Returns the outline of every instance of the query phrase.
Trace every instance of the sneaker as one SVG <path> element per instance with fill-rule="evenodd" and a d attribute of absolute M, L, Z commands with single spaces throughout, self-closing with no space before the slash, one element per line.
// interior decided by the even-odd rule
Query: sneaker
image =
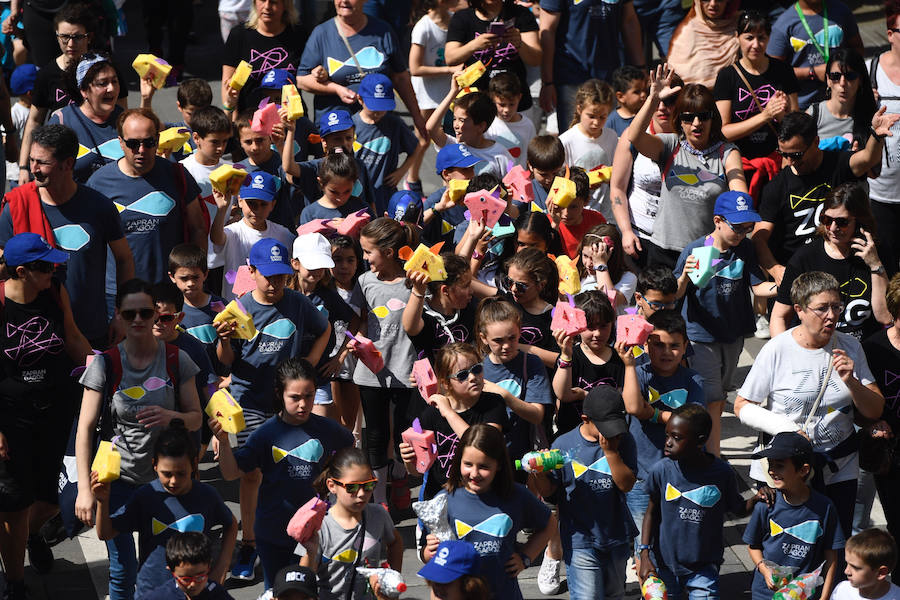
<path fill-rule="evenodd" d="M 756 330 L 753 336 L 758 339 L 770 339 L 769 322 L 765 315 L 759 315 L 756 321 Z"/>
<path fill-rule="evenodd" d="M 411 505 L 411 498 L 408 475 L 404 475 L 401 479 L 392 479 L 390 483 L 391 489 L 390 503 L 398 510 L 407 510 Z"/>
<path fill-rule="evenodd" d="M 236 562 L 231 571 L 232 577 L 243 580 L 249 581 L 254 579 L 254 574 L 255 568 L 259 561 L 258 554 L 255 545 L 241 543 Z"/>
<path fill-rule="evenodd" d="M 32 534 L 28 536 L 27 545 L 28 556 L 31 566 L 35 568 L 38 572 L 43 574 L 48 572 L 53 569 L 54 557 L 52 551 L 44 538 L 38 534 Z"/>
<path fill-rule="evenodd" d="M 560 569 L 561 561 L 550 558 L 545 554 L 538 574 L 537 581 L 540 592 L 545 595 L 555 595 L 559 593 L 561 584 L 560 577 Z"/>
<path fill-rule="evenodd" d="M 3 593 L 0 597 L 3 600 L 30 600 L 31 597 L 25 585 L 24 581 L 7 581 L 6 586 Z"/>

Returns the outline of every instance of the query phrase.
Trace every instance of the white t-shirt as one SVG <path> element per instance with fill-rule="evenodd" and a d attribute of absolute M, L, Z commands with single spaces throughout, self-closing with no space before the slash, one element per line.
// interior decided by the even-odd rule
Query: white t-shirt
<path fill-rule="evenodd" d="M 882 154 L 881 174 L 875 179 L 868 179 L 869 189 L 871 198 L 880 202 L 893 204 L 900 203 L 900 196 L 896 193 L 900 185 L 900 124 L 895 123 L 891 128 L 893 135 L 885 138 L 885 148 Z M 891 81 L 885 73 L 879 61 L 876 71 L 873 87 L 877 84 L 878 93 L 881 98 L 879 106 L 886 106 L 888 114 L 900 111 L 900 100 L 884 100 L 888 97 L 900 98 L 900 86 Z M 871 59 L 865 62 L 868 70 Z"/>
<path fill-rule="evenodd" d="M 605 127 L 599 138 L 591 138 L 584 134 L 577 124 L 558 137 L 566 152 L 566 164 L 570 166 L 576 166 L 589 170 L 601 165 L 608 166 L 612 165 L 618 138 L 614 130 Z M 609 183 L 604 183 L 592 192 L 591 199 L 586 207 L 600 212 L 608 222 L 614 222 L 609 196 Z"/>
<path fill-rule="evenodd" d="M 18 102 L 12 104 L 11 113 L 12 122 L 17 131 L 20 142 L 24 136 L 25 125 L 30 111 L 29 107 L 27 107 Z M 17 181 L 19 174 L 18 163 L 7 161 L 6 176 L 7 180 L 13 181 Z"/>
<path fill-rule="evenodd" d="M 829 600 L 863 600 L 857 588 L 852 587 L 848 580 L 839 583 L 835 588 Z M 891 583 L 889 590 L 886 594 L 875 600 L 900 600 L 900 587 Z"/>
<path fill-rule="evenodd" d="M 503 145 L 514 159 L 515 163 L 527 169 L 527 146 L 536 133 L 535 127 L 531 120 L 523 113 L 518 113 L 522 118 L 516 122 L 505 122 L 499 118 L 495 118 L 485 134 L 487 138 L 494 140 Z"/>
<path fill-rule="evenodd" d="M 476 174 L 491 173 L 501 179 L 506 175 L 509 170 L 509 165 L 514 162 L 510 154 L 502 144 L 495 142 L 486 148 L 476 148 L 470 145 L 465 146 L 472 154 L 482 160 L 474 166 Z M 446 144 L 459 143 L 454 136 L 447 136 Z"/>
<path fill-rule="evenodd" d="M 203 165 L 197 162 L 196 157 L 196 153 L 193 153 L 181 161 L 182 166 L 192 175 L 199 187 L 201 200 L 205 202 L 211 221 L 215 218 L 218 209 L 212 197 L 212 185 L 209 178 L 210 173 L 223 164 L 232 164 L 220 159 L 217 164 L 211 166 Z M 208 243 L 207 262 L 210 269 L 222 266 L 222 261 L 221 257 L 217 255 L 213 249 L 213 245 L 210 240 Z"/>
<path fill-rule="evenodd" d="M 267 229 L 263 231 L 258 231 L 248 226 L 243 219 L 224 227 L 226 242 L 222 245 L 215 245 L 214 251 L 224 268 L 226 273 L 230 271 L 236 271 L 241 265 L 245 265 L 251 248 L 255 243 L 264 238 L 273 238 L 285 245 L 290 253 L 295 237 L 287 228 L 267 220 Z M 236 297 L 229 286 L 225 284 L 222 295 L 226 302 L 232 300 Z"/>
<path fill-rule="evenodd" d="M 797 430 L 802 428 L 822 385 L 831 355 L 828 347 L 820 349 L 806 349 L 796 342 L 792 334 L 793 328 L 770 340 L 760 351 L 738 395 L 752 402 L 762 404 L 772 412 L 786 416 L 797 424 Z M 829 451 L 854 433 L 852 396 L 836 371 L 832 370 L 824 395 L 806 432 L 817 451 Z M 854 375 L 864 386 L 874 382 L 859 340 L 848 334 L 835 332 L 832 339 L 833 347 L 844 350 L 854 364 Z M 825 485 L 858 478 L 858 454 L 854 453 L 835 461 L 839 471 L 833 472 L 828 468 L 823 470 Z M 751 477 L 763 482 L 764 476 L 757 460 L 751 466 Z"/>
<path fill-rule="evenodd" d="M 643 239 L 648 239 L 652 236 L 654 222 L 659 208 L 661 184 L 661 175 L 658 163 L 639 153 L 633 162 L 632 173 L 633 188 L 629 198 L 629 206 L 631 222 L 636 234 Z"/>
<path fill-rule="evenodd" d="M 424 66 L 446 66 L 444 55 L 444 47 L 446 43 L 448 34 L 447 30 L 439 28 L 426 13 L 416 24 L 413 28 L 411 36 L 411 42 L 422 47 L 424 52 L 423 61 Z M 450 74 L 443 76 L 431 76 L 427 77 L 415 76 L 411 77 L 413 89 L 421 109 L 435 109 L 450 91 Z"/>
<path fill-rule="evenodd" d="M 219 0 L 218 7 L 218 12 L 222 13 L 231 12 L 243 12 L 251 10 L 252 0 Z"/>
<path fill-rule="evenodd" d="M 627 303 L 630 305 L 636 288 L 637 276 L 630 271 L 625 271 L 622 275 L 619 281 L 614 284 L 615 289 L 623 294 Z M 599 289 L 597 280 L 594 274 L 587 274 L 581 281 L 581 292 Z M 624 307 L 621 307 L 620 314 L 624 314 Z"/>

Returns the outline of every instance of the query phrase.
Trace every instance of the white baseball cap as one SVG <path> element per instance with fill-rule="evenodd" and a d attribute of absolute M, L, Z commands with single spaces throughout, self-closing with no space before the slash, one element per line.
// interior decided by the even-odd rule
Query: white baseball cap
<path fill-rule="evenodd" d="M 320 233 L 308 233 L 300 236 L 296 238 L 293 244 L 293 257 L 299 261 L 303 267 L 309 270 L 313 270 L 323 268 L 332 268 L 335 266 L 332 258 L 330 242 Z"/>

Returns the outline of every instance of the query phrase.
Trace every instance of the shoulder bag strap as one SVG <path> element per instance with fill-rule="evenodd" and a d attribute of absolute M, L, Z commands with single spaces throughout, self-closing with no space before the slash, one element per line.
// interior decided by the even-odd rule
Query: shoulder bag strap
<path fill-rule="evenodd" d="M 349 584 L 345 596 L 345 600 L 352 600 L 357 574 L 356 568 L 360 565 L 362 559 L 363 547 L 365 543 L 366 521 L 366 509 L 364 508 L 362 512 L 362 516 L 360 526 L 360 532 L 357 540 L 359 543 L 359 548 L 355 559 L 353 563 Z"/>
<path fill-rule="evenodd" d="M 753 88 L 739 67 L 737 62 L 733 64 L 734 69 L 746 87 L 759 112 L 763 113 L 764 109 Z M 777 139 L 777 131 L 770 121 L 766 123 L 775 135 Z"/>
<path fill-rule="evenodd" d="M 826 359 L 828 363 L 825 375 L 817 395 L 803 424 L 803 431 L 806 432 L 808 427 L 811 423 L 814 416 L 817 411 L 828 385 L 833 369 L 833 351 L 836 343 L 832 337 L 830 349 L 826 353 Z"/>
<path fill-rule="evenodd" d="M 342 40 L 360 75 L 363 77 L 366 75 L 362 68 L 355 53 L 352 48 L 350 44 L 348 39 L 341 30 L 340 26 L 336 16 L 334 20 L 336 29 L 340 36 Z"/>

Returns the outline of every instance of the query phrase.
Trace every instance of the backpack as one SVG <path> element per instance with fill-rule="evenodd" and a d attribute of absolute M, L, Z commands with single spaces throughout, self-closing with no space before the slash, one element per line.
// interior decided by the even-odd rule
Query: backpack
<path fill-rule="evenodd" d="M 870 61 L 869 74 L 872 88 L 876 91 L 878 90 L 878 86 L 876 74 L 880 58 L 880 54 L 876 54 Z M 885 96 L 879 95 L 879 100 L 894 100 L 892 101 L 900 100 L 900 96 Z"/>

